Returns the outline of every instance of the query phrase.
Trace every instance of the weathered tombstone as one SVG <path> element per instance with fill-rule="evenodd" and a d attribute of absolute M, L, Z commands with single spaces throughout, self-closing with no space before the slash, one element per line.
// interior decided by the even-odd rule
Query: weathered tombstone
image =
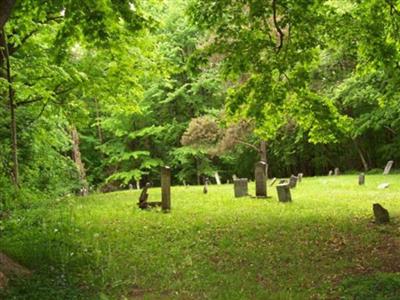
<path fill-rule="evenodd" d="M 183 184 L 186 188 L 186 184 L 187 185 L 185 180 L 183 180 Z"/>
<path fill-rule="evenodd" d="M 275 183 L 277 180 L 277 179 L 275 176 L 271 181 L 270 186 L 272 187 Z"/>
<path fill-rule="evenodd" d="M 382 224 L 389 223 L 390 220 L 388 211 L 379 204 L 378 203 L 374 203 L 376 204 L 373 204 L 373 211 L 375 219 L 375 222 L 378 224 Z"/>
<path fill-rule="evenodd" d="M 132 190 L 133 189 L 133 185 L 131 184 L 128 185 L 129 190 Z"/>
<path fill-rule="evenodd" d="M 230 184 L 230 182 L 228 178 L 226 183 L 229 184 Z"/>
<path fill-rule="evenodd" d="M 136 180 L 136 186 L 137 190 L 140 190 L 140 181 L 138 180 Z"/>
<path fill-rule="evenodd" d="M 216 181 L 217 185 L 221 185 L 221 182 L 220 177 L 218 173 L 219 172 L 215 172 L 214 176 Z"/>
<path fill-rule="evenodd" d="M 331 169 L 328 174 L 328 176 L 332 176 L 333 175 L 333 171 Z"/>
<path fill-rule="evenodd" d="M 297 180 L 298 178 L 296 176 L 292 175 L 291 176 L 289 180 L 289 188 L 295 188 L 297 184 Z"/>
<path fill-rule="evenodd" d="M 383 183 L 379 185 L 378 184 L 378 189 L 385 189 L 389 187 L 391 185 L 388 183 Z"/>
<path fill-rule="evenodd" d="M 241 197 L 247 196 L 248 194 L 248 179 L 246 178 L 240 178 L 242 179 L 238 179 L 234 180 L 234 195 L 236 198 Z"/>
<path fill-rule="evenodd" d="M 171 171 L 170 167 L 167 166 L 162 168 L 161 173 L 161 187 L 162 191 L 161 206 L 163 211 L 165 212 L 170 210 L 171 208 Z"/>
<path fill-rule="evenodd" d="M 262 198 L 266 198 L 267 196 L 267 191 L 266 176 L 265 172 L 266 168 L 266 163 L 262 161 L 255 163 L 255 181 L 256 197 Z"/>
<path fill-rule="evenodd" d="M 233 181 L 239 178 L 234 174 L 233 176 L 232 174 L 232 179 Z"/>
<path fill-rule="evenodd" d="M 288 183 L 284 183 L 282 184 L 278 184 L 276 188 L 277 188 L 278 200 L 281 202 L 291 202 L 292 200 L 291 196 L 290 187 Z"/>
<path fill-rule="evenodd" d="M 208 193 L 208 178 L 205 178 L 204 182 L 203 193 L 206 194 Z"/>
<path fill-rule="evenodd" d="M 334 171 L 335 176 L 339 176 L 340 174 L 340 169 L 339 168 L 335 168 Z"/>
<path fill-rule="evenodd" d="M 142 191 L 139 197 L 139 201 L 138 204 L 139 208 L 143 209 L 147 209 L 149 206 L 147 201 L 148 199 L 148 193 L 147 193 L 149 186 L 150 188 L 150 183 L 146 183 L 146 184 L 142 190 Z"/>
<path fill-rule="evenodd" d="M 297 179 L 298 177 L 298 182 L 301 183 L 302 182 L 303 174 L 304 173 L 298 173 Z"/>
<path fill-rule="evenodd" d="M 394 162 L 395 161 L 392 160 L 388 161 L 386 165 L 384 170 L 383 175 L 387 175 L 389 174 L 394 163 Z"/>
<path fill-rule="evenodd" d="M 360 173 L 359 175 L 358 184 L 360 185 L 364 185 L 365 183 L 365 175 L 364 173 Z"/>

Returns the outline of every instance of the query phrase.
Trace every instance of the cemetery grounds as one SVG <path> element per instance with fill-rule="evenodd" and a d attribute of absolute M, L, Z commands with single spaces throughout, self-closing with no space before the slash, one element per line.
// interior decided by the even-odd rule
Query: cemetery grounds
<path fill-rule="evenodd" d="M 158 209 L 143 212 L 136 206 L 140 191 L 124 191 L 106 194 L 96 194 L 85 197 L 68 197 L 26 204 L 0 222 L 0 249 L 33 271 L 29 278 L 11 282 L 9 292 L 0 296 L 7 299 L 355 299 L 400 299 L 400 175 L 366 175 L 366 186 L 358 186 L 358 175 L 304 178 L 292 192 L 293 203 L 278 203 L 275 188 L 268 185 L 269 199 L 233 198 L 233 185 L 209 185 L 207 194 L 203 194 L 203 186 L 172 187 L 171 213 L 164 214 Z M 372 204 L 378 202 L 390 212 L 391 224 L 377 225 L 373 223 Z M 149 201 L 159 201 L 162 193 L 158 187 L 149 190 Z M 380 190 L 376 187 L 383 182 L 391 183 L 388 189 Z M 254 194 L 254 182 L 250 182 L 250 193 Z"/>

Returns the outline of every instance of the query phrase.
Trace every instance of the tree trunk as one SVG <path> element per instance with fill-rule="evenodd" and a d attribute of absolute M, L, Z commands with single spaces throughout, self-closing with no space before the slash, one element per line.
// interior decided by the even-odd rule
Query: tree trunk
<path fill-rule="evenodd" d="M 369 169 L 368 163 L 367 162 L 356 140 L 357 139 L 353 139 L 353 142 L 358 153 L 360 157 L 361 161 L 363 165 L 364 170 L 366 173 Z"/>
<path fill-rule="evenodd" d="M 79 134 L 75 126 L 73 124 L 71 127 L 72 148 L 72 158 L 76 165 L 79 174 L 79 178 L 83 188 L 87 190 L 88 185 L 86 179 L 86 174 L 83 162 L 82 162 L 80 149 L 79 145 L 80 143 Z"/>
<path fill-rule="evenodd" d="M 11 68 L 7 42 L 6 35 L 4 28 L 1 32 L 0 38 L 1 56 L 2 57 L 0 61 L 2 69 L 6 71 L 1 71 L 1 76 L 7 80 L 8 86 L 8 100 L 10 115 L 11 146 L 12 160 L 12 179 L 14 183 L 18 188 L 19 184 L 19 173 L 18 154 L 17 133 L 17 129 L 16 116 L 15 111 L 16 107 L 14 99 L 14 91 L 12 85 Z"/>
<path fill-rule="evenodd" d="M 9 18 L 11 14 L 13 8 L 15 4 L 16 0 L 0 0 L 0 31 L 2 31 L 4 26 Z"/>
<path fill-rule="evenodd" d="M 104 140 L 103 137 L 103 135 L 101 123 L 99 105 L 97 100 L 95 97 L 94 102 L 95 100 L 96 117 L 96 123 L 100 145 L 102 145 Z"/>
<path fill-rule="evenodd" d="M 195 158 L 196 162 L 196 171 L 197 181 L 197 185 L 201 185 L 201 176 L 199 168 L 200 162 L 199 164 L 199 159 L 197 158 Z"/>
<path fill-rule="evenodd" d="M 267 144 L 265 140 L 262 140 L 260 143 L 260 151 L 259 149 L 260 155 L 260 161 L 266 162 L 264 163 L 266 164 L 265 167 L 266 168 L 265 170 L 266 178 L 268 178 L 268 168 L 267 151 Z"/>

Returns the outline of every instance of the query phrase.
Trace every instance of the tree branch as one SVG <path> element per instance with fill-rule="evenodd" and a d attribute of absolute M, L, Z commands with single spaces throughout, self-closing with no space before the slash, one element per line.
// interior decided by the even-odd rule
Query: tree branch
<path fill-rule="evenodd" d="M 283 46 L 284 33 L 283 32 L 279 26 L 277 19 L 277 14 L 276 1 L 278 0 L 272 0 L 273 18 L 274 25 L 279 35 L 279 43 L 277 47 L 277 53 L 279 53 Z"/>

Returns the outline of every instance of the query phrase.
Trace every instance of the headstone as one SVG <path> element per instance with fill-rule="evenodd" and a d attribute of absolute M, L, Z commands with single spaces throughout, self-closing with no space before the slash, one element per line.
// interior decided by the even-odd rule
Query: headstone
<path fill-rule="evenodd" d="M 148 207 L 148 201 L 147 203 L 148 197 L 148 193 L 147 193 L 149 186 L 150 188 L 150 183 L 146 183 L 145 187 L 143 188 L 141 193 L 139 197 L 139 201 L 138 204 L 139 208 L 143 209 L 147 209 Z"/>
<path fill-rule="evenodd" d="M 376 204 L 373 204 L 373 211 L 375 219 L 375 222 L 378 224 L 382 224 L 389 223 L 390 220 L 388 210 L 387 210 L 379 204 L 378 203 L 374 203 Z"/>
<path fill-rule="evenodd" d="M 171 207 L 171 171 L 170 167 L 167 166 L 162 168 L 161 173 L 161 183 L 162 195 L 161 202 L 162 210 L 165 212 L 170 211 Z"/>
<path fill-rule="evenodd" d="M 298 182 L 301 183 L 302 182 L 303 174 L 304 173 L 298 173 L 297 179 L 298 177 Z"/>
<path fill-rule="evenodd" d="M 217 185 L 221 185 L 221 182 L 220 177 L 218 173 L 219 172 L 215 172 L 214 176 L 216 181 Z"/>
<path fill-rule="evenodd" d="M 365 183 L 365 175 L 364 173 L 360 173 L 358 181 L 359 186 L 360 185 L 364 185 Z"/>
<path fill-rule="evenodd" d="M 229 178 L 227 181 L 227 184 L 230 184 Z"/>
<path fill-rule="evenodd" d="M 140 181 L 138 180 L 136 180 L 136 186 L 137 190 L 140 190 Z"/>
<path fill-rule="evenodd" d="M 208 179 L 207 177 L 204 181 L 203 193 L 206 194 L 208 193 Z"/>
<path fill-rule="evenodd" d="M 233 181 L 239 178 L 234 174 L 233 176 L 232 174 L 232 177 Z"/>
<path fill-rule="evenodd" d="M 247 178 L 241 178 L 243 179 L 238 179 L 234 180 L 234 194 L 235 198 L 247 196 L 248 194 L 248 182 Z"/>
<path fill-rule="evenodd" d="M 328 176 L 332 176 L 333 175 L 333 171 L 331 169 L 328 174 Z"/>
<path fill-rule="evenodd" d="M 334 171 L 335 176 L 341 175 L 340 174 L 340 169 L 339 168 L 335 168 Z"/>
<path fill-rule="evenodd" d="M 255 181 L 256 197 L 265 198 L 267 197 L 267 191 L 266 176 L 265 172 L 266 168 L 266 163 L 262 161 L 255 163 Z"/>
<path fill-rule="evenodd" d="M 129 190 L 132 190 L 133 189 L 133 185 L 131 184 L 128 185 Z"/>
<path fill-rule="evenodd" d="M 394 163 L 394 162 L 395 161 L 392 160 L 388 161 L 386 165 L 384 170 L 383 175 L 387 175 L 389 174 Z"/>
<path fill-rule="evenodd" d="M 291 196 L 290 187 L 288 183 L 285 183 L 277 185 L 277 189 L 278 199 L 280 202 L 291 202 L 292 200 Z"/>
<path fill-rule="evenodd" d="M 388 183 L 383 183 L 379 185 L 378 188 L 379 189 L 385 189 L 389 187 L 391 185 Z"/>
<path fill-rule="evenodd" d="M 275 183 L 277 180 L 277 179 L 275 176 L 271 181 L 270 186 L 272 187 Z"/>
<path fill-rule="evenodd" d="M 295 188 L 297 184 L 297 177 L 293 175 L 292 174 L 289 180 L 289 187 L 291 188 Z"/>

